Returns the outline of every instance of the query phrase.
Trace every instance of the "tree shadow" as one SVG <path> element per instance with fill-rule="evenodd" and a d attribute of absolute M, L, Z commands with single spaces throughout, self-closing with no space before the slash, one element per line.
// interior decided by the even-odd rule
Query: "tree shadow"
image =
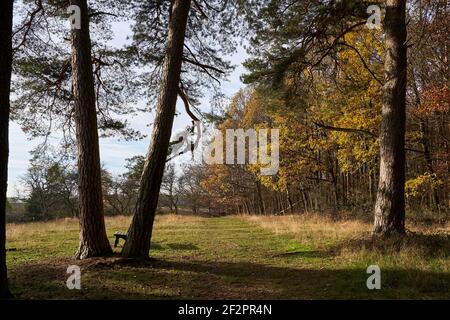
<path fill-rule="evenodd" d="M 127 290 L 126 286 L 121 287 L 107 286 L 102 283 L 108 273 L 119 272 L 116 270 L 112 270 L 110 260 L 120 258 L 109 257 L 111 258 L 93 259 L 89 261 L 78 261 L 70 259 L 64 259 L 54 260 L 44 263 L 32 263 L 10 270 L 9 275 L 10 288 L 13 294 L 13 299 L 40 300 L 51 300 L 55 299 L 68 300 L 109 300 L 128 299 L 132 300 L 153 299 L 173 299 L 174 297 L 157 291 L 153 292 L 140 292 L 137 290 Z M 67 272 L 67 267 L 71 265 L 79 265 L 82 271 L 81 276 L 81 290 L 73 289 L 69 289 L 66 282 L 70 276 Z"/>
<path fill-rule="evenodd" d="M 408 232 L 405 236 L 393 236 L 385 238 L 374 236 L 365 236 L 357 238 L 348 239 L 328 248 L 328 251 L 332 252 L 337 255 L 344 250 L 356 252 L 364 250 L 382 254 L 394 254 L 402 252 L 409 252 L 424 258 L 446 258 L 450 257 L 450 234 L 428 234 Z"/>
<path fill-rule="evenodd" d="M 175 243 L 170 243 L 166 245 L 171 249 L 176 250 L 199 250 L 199 249 L 196 245 L 189 243 L 185 244 Z"/>
<path fill-rule="evenodd" d="M 336 255 L 337 254 L 333 251 L 329 250 L 322 251 L 318 250 L 305 250 L 307 251 L 302 251 L 286 252 L 273 255 L 270 257 L 277 258 L 283 258 L 287 257 L 298 258 L 328 258 Z"/>
<path fill-rule="evenodd" d="M 162 245 L 154 242 L 151 242 L 150 249 L 151 250 L 163 250 L 163 249 Z"/>
<path fill-rule="evenodd" d="M 333 259 L 328 259 L 326 264 L 318 264 L 295 267 L 289 260 L 275 260 L 288 257 L 297 258 L 326 258 L 340 255 L 343 249 L 351 252 L 368 251 L 379 253 L 384 256 L 401 252 L 428 259 L 434 258 L 445 259 L 450 257 L 450 236 L 446 234 L 431 234 L 409 233 L 403 237 L 393 237 L 385 239 L 377 237 L 364 237 L 346 240 L 336 245 L 323 250 L 286 252 L 271 256 L 267 263 L 258 263 L 250 261 L 223 261 L 195 260 L 187 258 L 151 259 L 147 261 L 123 259 L 118 255 L 108 257 L 78 261 L 68 258 L 57 258 L 43 262 L 23 264 L 10 269 L 11 288 L 15 297 L 29 299 L 381 299 L 449 299 L 448 291 L 450 287 L 450 273 L 426 271 L 410 268 L 381 268 L 382 290 L 368 290 L 366 284 L 367 279 L 366 266 L 359 266 L 343 268 L 333 267 Z M 82 290 L 69 290 L 66 286 L 66 281 L 69 276 L 66 272 L 69 265 L 80 265 L 82 272 Z M 175 243 L 165 244 L 152 243 L 152 250 L 200 250 L 196 245 Z M 277 266 L 271 264 L 280 261 Z"/>
<path fill-rule="evenodd" d="M 194 261 L 173 261 L 153 259 L 149 261 L 120 261 L 119 263 L 134 267 L 139 270 L 174 270 L 191 275 L 193 281 L 188 283 L 195 291 L 189 298 L 200 299 L 218 298 L 223 299 L 364 299 L 377 299 L 382 298 L 403 299 L 448 298 L 448 289 L 450 285 L 450 273 L 428 272 L 415 269 L 388 269 L 382 270 L 382 290 L 371 291 L 367 288 L 366 281 L 369 276 L 366 271 L 366 267 L 350 269 L 300 269 L 285 267 L 279 267 L 246 262 L 216 262 Z M 207 283 L 206 288 L 196 288 L 195 283 Z M 184 288 L 179 288 L 182 292 Z"/>
<path fill-rule="evenodd" d="M 186 250 L 186 251 L 193 250 L 199 250 L 199 248 L 195 245 L 191 243 L 170 243 L 162 245 L 162 244 L 152 242 L 150 251 L 155 250 L 164 250 L 168 249 L 175 250 L 181 250 L 179 251 Z"/>
<path fill-rule="evenodd" d="M 69 259 L 63 259 L 42 263 L 25 265 L 11 270 L 10 277 L 11 287 L 16 297 L 30 299 L 359 299 L 400 298 L 404 299 L 447 298 L 450 285 L 450 274 L 424 271 L 413 269 L 382 269 L 382 290 L 368 290 L 366 284 L 368 275 L 365 268 L 331 269 L 317 269 L 284 267 L 248 262 L 180 261 L 153 259 L 147 261 L 125 260 L 118 257 L 112 257 L 85 261 L 76 261 Z M 79 263 L 82 270 L 82 291 L 70 290 L 66 288 L 67 266 Z"/>

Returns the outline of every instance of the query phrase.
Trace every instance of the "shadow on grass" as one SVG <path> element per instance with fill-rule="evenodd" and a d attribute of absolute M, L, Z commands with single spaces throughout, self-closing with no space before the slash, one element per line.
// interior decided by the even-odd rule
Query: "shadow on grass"
<path fill-rule="evenodd" d="M 394 236 L 387 238 L 373 237 L 369 236 L 360 238 L 348 239 L 328 249 L 328 251 L 337 255 L 343 250 L 351 251 L 355 252 L 363 250 L 369 251 L 381 254 L 395 254 L 401 252 L 405 252 L 426 258 L 446 258 L 450 257 L 450 235 L 446 234 L 426 234 L 409 232 L 404 236 Z"/>
<path fill-rule="evenodd" d="M 11 288 L 16 298 L 31 299 L 377 299 L 381 298 L 392 299 L 449 299 L 450 273 L 426 271 L 409 268 L 381 269 L 382 289 L 371 291 L 366 288 L 367 273 L 365 265 L 358 268 L 334 268 L 330 259 L 326 269 L 321 268 L 322 264 L 313 265 L 308 263 L 301 268 L 292 267 L 292 262 L 283 267 L 283 259 L 269 259 L 267 264 L 238 261 L 231 262 L 204 260 L 193 260 L 173 256 L 170 260 L 154 259 L 147 261 L 125 260 L 116 255 L 111 257 L 78 261 L 70 259 L 54 259 L 44 262 L 23 264 L 10 269 Z M 316 258 L 326 258 L 339 255 L 342 249 L 355 252 L 366 250 L 383 254 L 410 253 L 422 258 L 425 262 L 429 258 L 448 258 L 450 254 L 450 236 L 445 234 L 425 234 L 409 233 L 406 237 L 383 239 L 370 237 L 346 240 L 323 251 L 298 251 L 282 253 L 271 257 Z M 82 272 L 82 290 L 69 290 L 66 286 L 66 281 L 70 275 L 65 272 L 70 265 L 80 265 Z M 197 246 L 189 243 L 183 244 L 176 243 L 164 244 L 152 243 L 152 250 L 200 250 Z"/>
<path fill-rule="evenodd" d="M 9 275 L 10 288 L 13 295 L 13 299 L 33 299 L 43 300 L 52 299 L 76 300 L 143 299 L 167 299 L 172 297 L 159 290 L 143 293 L 130 286 L 135 282 L 134 279 L 123 278 L 129 285 L 115 286 L 111 286 L 104 282 L 110 273 L 116 274 L 121 272 L 120 269 L 113 270 L 109 261 L 116 258 L 112 258 L 92 259 L 84 261 L 79 261 L 68 259 L 52 260 L 47 263 L 29 264 L 10 270 Z M 81 278 L 81 290 L 69 290 L 66 283 L 70 275 L 66 273 L 68 265 L 80 265 L 82 271 Z M 92 272 L 92 266 L 95 266 L 95 272 Z M 94 260 L 95 264 L 91 264 Z"/>
<path fill-rule="evenodd" d="M 299 258 L 327 258 L 332 257 L 336 255 L 336 253 L 332 251 L 322 251 L 316 250 L 310 251 L 306 250 L 308 251 L 302 251 L 286 252 L 273 255 L 271 256 L 274 258 L 278 258 L 276 257 L 282 258 L 286 257 Z"/>
<path fill-rule="evenodd" d="M 157 243 L 151 243 L 151 247 L 150 251 L 155 250 L 163 250 L 167 249 L 165 248 L 166 246 L 168 250 L 169 249 L 174 250 L 181 250 L 179 251 L 187 250 L 185 251 L 194 250 L 199 250 L 199 249 L 196 245 L 189 243 L 181 244 L 183 243 L 170 243 L 162 245 Z"/>
<path fill-rule="evenodd" d="M 365 269 L 299 269 L 283 267 L 279 267 L 243 262 L 236 263 L 226 262 L 212 262 L 192 261 L 180 262 L 158 260 L 145 263 L 143 269 L 163 270 L 172 269 L 183 273 L 196 274 L 196 282 L 206 283 L 205 288 L 201 287 L 190 296 L 196 298 L 207 298 L 212 294 L 218 295 L 218 298 L 247 299 L 334 299 L 411 298 L 419 299 L 424 298 L 435 298 L 448 299 L 448 288 L 450 288 L 450 274 L 429 272 L 413 269 L 407 269 L 395 270 L 391 269 L 383 270 L 382 282 L 383 290 L 371 291 L 367 289 L 366 282 L 368 276 Z M 213 279 L 220 280 L 218 285 L 215 280 L 208 286 L 208 282 Z M 231 288 L 241 288 L 241 290 L 231 290 Z M 230 297 L 225 293 L 230 291 Z"/>
<path fill-rule="evenodd" d="M 170 243 L 166 245 L 173 250 L 197 250 L 200 249 L 196 246 L 192 244 L 188 243 L 189 244 Z"/>
<path fill-rule="evenodd" d="M 448 288 L 450 288 L 450 274 L 429 272 L 412 269 L 390 269 L 382 270 L 382 290 L 369 291 L 366 286 L 367 275 L 365 269 L 299 269 L 246 262 L 174 261 L 164 260 L 137 261 L 120 259 L 116 257 L 79 262 L 68 259 L 38 264 L 25 265 L 11 271 L 11 283 L 13 292 L 18 298 L 33 299 L 376 299 L 380 298 L 397 299 L 407 299 L 435 298 L 448 299 Z M 67 265 L 80 263 L 82 270 L 82 291 L 68 290 L 65 283 L 69 275 L 66 273 Z"/>

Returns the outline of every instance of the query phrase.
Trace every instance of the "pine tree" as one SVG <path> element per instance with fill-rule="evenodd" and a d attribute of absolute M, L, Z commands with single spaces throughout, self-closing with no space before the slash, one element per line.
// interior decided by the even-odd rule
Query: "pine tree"
<path fill-rule="evenodd" d="M 172 8 L 168 33 L 167 50 L 161 82 L 160 95 L 158 101 L 157 112 L 152 137 L 152 142 L 148 152 L 143 172 L 135 211 L 131 225 L 128 231 L 127 241 L 123 250 L 122 255 L 127 258 L 148 258 L 153 224 L 166 160 L 168 152 L 177 99 L 179 90 L 185 34 L 191 2 L 190 0 L 174 0 Z"/>
<path fill-rule="evenodd" d="M 74 105 L 78 155 L 78 173 L 79 181 L 78 190 L 80 209 L 80 246 L 75 256 L 79 259 L 108 255 L 113 252 L 106 234 L 104 219 L 100 160 L 94 81 L 92 68 L 91 43 L 89 31 L 88 3 L 84 0 L 71 0 L 70 4 L 80 7 L 81 20 L 80 29 L 72 28 L 72 55 L 71 59 L 73 83 Z"/>
<path fill-rule="evenodd" d="M 12 47 L 13 2 L 13 0 L 5 0 L 0 3 L 0 46 L 2 49 L 2 53 L 0 56 L 0 299 L 8 298 L 10 295 L 8 285 L 6 259 L 6 220 L 7 188 L 8 167 L 9 147 L 9 126 L 10 104 L 12 61 L 13 52 Z"/>
<path fill-rule="evenodd" d="M 382 123 L 380 134 L 380 175 L 375 212 L 374 233 L 382 235 L 399 234 L 405 233 L 405 142 L 406 108 L 407 62 L 407 53 L 406 6 L 406 0 L 386 0 L 386 15 L 384 24 L 386 49 L 385 68 L 385 82 L 383 92 Z"/>

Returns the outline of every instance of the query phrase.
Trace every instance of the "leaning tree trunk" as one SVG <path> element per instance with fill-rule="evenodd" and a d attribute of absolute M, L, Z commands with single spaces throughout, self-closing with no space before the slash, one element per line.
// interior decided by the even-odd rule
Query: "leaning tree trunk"
<path fill-rule="evenodd" d="M 386 81 L 383 90 L 382 120 L 380 138 L 380 174 L 377 198 L 375 208 L 374 234 L 385 235 L 405 233 L 405 200 L 404 196 L 405 182 L 405 131 L 406 111 L 405 102 L 406 98 L 407 66 L 407 48 L 406 41 L 407 35 L 405 19 L 406 11 L 406 0 L 387 0 L 385 23 L 385 41 L 386 45 L 385 74 Z"/>
<path fill-rule="evenodd" d="M 185 35 L 191 0 L 174 0 L 169 24 L 167 48 L 162 77 L 156 117 L 152 135 L 152 141 L 148 151 L 140 184 L 138 197 L 132 222 L 128 231 L 128 238 L 123 250 L 122 255 L 127 258 L 148 258 L 154 220 L 158 199 L 161 184 L 170 141 L 179 87 Z"/>
<path fill-rule="evenodd" d="M 96 109 L 96 104 L 92 63 L 87 0 L 71 0 L 69 4 L 79 6 L 81 15 L 81 29 L 72 29 L 72 71 L 76 129 L 78 157 L 80 223 L 80 245 L 75 257 L 82 259 L 91 257 L 102 256 L 113 253 L 107 237 L 104 223 L 99 144 Z"/>
<path fill-rule="evenodd" d="M 7 277 L 6 254 L 6 206 L 9 146 L 9 126 L 11 77 L 12 67 L 12 32 L 13 10 L 13 0 L 2 0 L 0 3 L 0 45 L 2 52 L 0 55 L 0 299 L 8 298 L 10 296 Z"/>

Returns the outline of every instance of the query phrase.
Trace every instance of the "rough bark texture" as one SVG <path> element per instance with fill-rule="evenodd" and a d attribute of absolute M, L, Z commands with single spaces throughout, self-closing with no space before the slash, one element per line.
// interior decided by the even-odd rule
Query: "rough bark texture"
<path fill-rule="evenodd" d="M 385 23 L 385 41 L 386 45 L 385 78 L 386 82 L 383 89 L 384 99 L 382 109 L 382 120 L 380 136 L 380 174 L 377 198 L 375 208 L 374 234 L 385 235 L 405 233 L 405 201 L 404 197 L 405 179 L 405 129 L 406 109 L 405 105 L 406 93 L 407 53 L 406 38 L 407 34 L 405 20 L 406 0 L 387 0 Z"/>
<path fill-rule="evenodd" d="M 86 0 L 71 0 L 69 4 L 79 6 L 81 10 L 81 29 L 72 29 L 72 65 L 73 87 L 75 106 L 75 115 L 78 156 L 79 190 L 80 216 L 80 246 L 75 256 L 79 259 L 108 255 L 113 252 L 107 237 L 104 221 L 99 146 L 94 83 L 91 56 L 91 43 L 89 31 L 89 21 L 87 4 Z"/>
<path fill-rule="evenodd" d="M 187 22 L 191 0 L 175 0 L 173 3 L 169 27 L 167 48 L 162 77 L 159 97 L 151 144 L 148 151 L 141 180 L 138 198 L 132 222 L 128 231 L 128 238 L 123 250 L 122 255 L 127 258 L 148 258 L 155 214 L 167 155 L 175 112 L 179 86 L 184 42 Z"/>
<path fill-rule="evenodd" d="M 8 287 L 6 259 L 6 207 L 7 185 L 8 167 L 9 145 L 9 126 L 11 77 L 12 59 L 12 27 L 13 5 L 13 0 L 4 0 L 0 2 L 0 46 L 1 50 L 0 59 L 0 299 L 8 298 L 10 295 Z"/>

